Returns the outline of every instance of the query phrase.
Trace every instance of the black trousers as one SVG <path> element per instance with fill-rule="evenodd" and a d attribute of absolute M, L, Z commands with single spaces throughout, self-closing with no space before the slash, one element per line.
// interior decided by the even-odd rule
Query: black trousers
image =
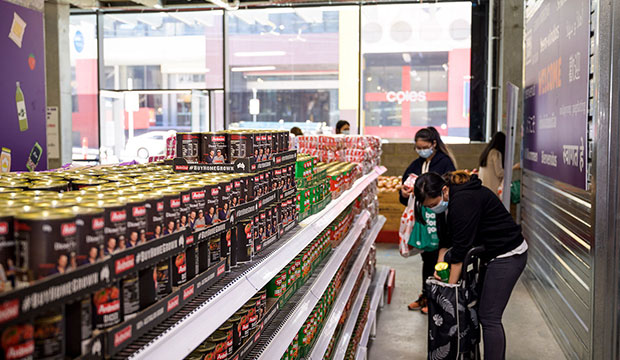
<path fill-rule="evenodd" d="M 423 263 L 422 272 L 422 284 L 423 288 L 422 292 L 423 296 L 427 296 L 425 289 L 424 291 L 424 286 L 425 282 L 428 277 L 433 277 L 435 269 L 436 262 L 437 264 L 439 250 L 428 252 L 422 252 L 421 255 Z"/>
<path fill-rule="evenodd" d="M 505 258 L 494 259 L 487 264 L 486 269 L 482 275 L 482 288 L 479 303 L 478 317 L 483 330 L 484 348 L 484 360 L 505 360 L 506 341 L 504 330 L 502 323 L 502 316 L 514 287 L 517 281 L 524 269 L 527 261 L 527 251 L 523 254 L 517 255 Z"/>

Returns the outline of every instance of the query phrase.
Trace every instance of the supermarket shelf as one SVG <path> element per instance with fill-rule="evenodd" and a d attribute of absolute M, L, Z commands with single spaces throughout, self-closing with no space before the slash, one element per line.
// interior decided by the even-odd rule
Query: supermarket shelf
<path fill-rule="evenodd" d="M 369 218 L 369 213 L 365 210 L 356 220 L 349 233 L 342 242 L 332 253 L 328 261 L 308 290 L 304 295 L 286 321 L 272 337 L 269 343 L 264 349 L 258 359 L 280 359 L 318 302 L 329 283 L 340 267 L 345 257 L 355 243 L 358 239 Z M 322 289 L 322 292 L 317 292 Z"/>
<path fill-rule="evenodd" d="M 386 221 L 385 216 L 379 216 L 372 228 L 362 247 L 358 256 L 346 279 L 329 315 L 321 332 L 313 348 L 309 358 L 313 360 L 318 359 L 323 359 L 325 353 L 328 347 L 346 305 L 352 293 L 359 274 L 363 267 L 371 246 L 374 242 L 378 234 Z"/>
<path fill-rule="evenodd" d="M 378 306 L 382 303 L 384 294 L 384 289 L 390 269 L 386 266 L 382 266 L 378 269 L 377 269 L 375 282 L 370 303 L 368 318 L 359 343 L 356 359 L 366 359 L 368 341 L 372 330 L 376 324 Z"/>
<path fill-rule="evenodd" d="M 373 171 L 357 180 L 350 189 L 344 192 L 339 198 L 334 200 L 320 213 L 312 216 L 304 221 L 294 230 L 284 235 L 285 240 L 280 247 L 222 288 L 219 292 L 184 318 L 141 349 L 132 355 L 132 359 L 146 359 L 161 358 L 172 359 L 185 357 L 198 346 L 212 333 L 273 278 L 287 264 L 292 260 L 344 210 L 362 193 L 364 189 L 386 171 L 385 167 L 376 167 Z"/>
<path fill-rule="evenodd" d="M 348 346 L 360 312 L 366 294 L 371 282 L 371 279 L 367 277 L 363 281 L 358 292 L 354 303 L 348 316 L 344 326 L 343 332 L 336 346 L 332 360 L 343 360 L 346 354 Z"/>
<path fill-rule="evenodd" d="M 290 241 L 276 251 L 267 259 L 251 269 L 246 275 L 247 280 L 259 290 L 263 287 L 288 263 L 292 260 L 341 213 L 362 193 L 364 189 L 386 171 L 385 167 L 377 167 L 371 172 L 356 181 L 350 189 L 346 191 L 337 199 L 331 201 L 324 210 L 317 214 L 310 216 L 299 224 L 300 230 L 293 234 Z"/>

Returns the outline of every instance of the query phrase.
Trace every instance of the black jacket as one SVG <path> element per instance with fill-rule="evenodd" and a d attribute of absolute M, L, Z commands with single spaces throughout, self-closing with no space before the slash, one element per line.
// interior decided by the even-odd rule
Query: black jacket
<path fill-rule="evenodd" d="M 429 168 L 429 172 L 435 172 L 441 175 L 450 172 L 455 171 L 456 169 L 450 157 L 442 152 L 437 152 L 431 160 Z M 406 170 L 402 178 L 401 184 L 402 182 L 403 184 L 410 174 L 421 175 L 422 169 L 423 164 L 426 159 L 419 157 L 412 162 Z M 400 202 L 407 207 L 408 202 L 408 198 L 403 196 L 399 193 Z"/>
<path fill-rule="evenodd" d="M 523 242 L 523 238 L 520 225 L 516 224 L 510 214 L 492 191 L 482 185 L 481 181 L 474 175 L 470 181 L 464 184 L 450 186 L 448 211 L 447 216 L 447 233 L 440 234 L 440 248 L 452 248 L 446 255 L 446 262 L 453 263 L 459 263 L 463 261 L 467 252 L 473 247 L 483 245 L 486 251 L 480 256 L 484 261 L 488 261 L 498 256 L 513 250 Z"/>

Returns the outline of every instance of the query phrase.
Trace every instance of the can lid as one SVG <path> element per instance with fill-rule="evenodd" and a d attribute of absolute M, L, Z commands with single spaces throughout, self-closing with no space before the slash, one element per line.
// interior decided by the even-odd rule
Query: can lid
<path fill-rule="evenodd" d="M 449 266 L 447 262 L 440 262 L 435 265 L 435 270 L 438 271 L 442 271 L 448 269 Z"/>
<path fill-rule="evenodd" d="M 36 209 L 39 211 L 34 211 L 22 213 L 14 217 L 18 220 L 46 220 L 67 219 L 71 219 L 76 215 L 72 214 L 63 212 L 54 210 L 55 211 Z"/>
<path fill-rule="evenodd" d="M 103 214 L 104 210 L 101 208 L 93 206 L 94 207 L 85 206 L 81 204 L 82 205 L 73 205 L 59 210 L 62 211 L 70 212 L 76 215 L 93 214 Z"/>
<path fill-rule="evenodd" d="M 216 342 L 220 342 L 225 340 L 228 338 L 228 334 L 222 331 L 220 331 L 218 330 L 213 333 L 210 338 Z"/>

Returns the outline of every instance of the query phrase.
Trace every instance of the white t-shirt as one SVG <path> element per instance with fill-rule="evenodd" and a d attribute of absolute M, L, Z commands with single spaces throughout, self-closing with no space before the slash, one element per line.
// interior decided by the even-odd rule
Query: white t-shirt
<path fill-rule="evenodd" d="M 511 256 L 518 255 L 525 253 L 528 249 L 528 246 L 526 240 L 522 240 L 524 241 L 516 248 L 511 251 L 501 255 L 500 255 L 495 258 L 506 258 Z"/>

